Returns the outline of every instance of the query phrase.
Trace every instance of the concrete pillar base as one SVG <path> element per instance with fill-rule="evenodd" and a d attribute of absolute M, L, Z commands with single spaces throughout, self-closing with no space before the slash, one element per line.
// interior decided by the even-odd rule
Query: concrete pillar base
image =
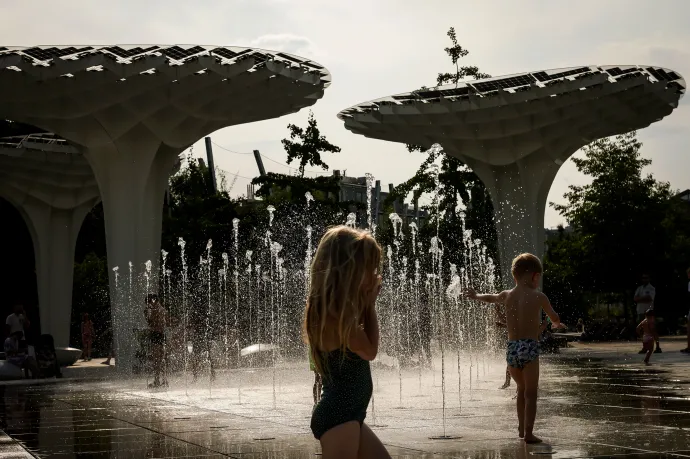
<path fill-rule="evenodd" d="M 145 294 L 158 292 L 158 274 L 164 193 L 171 173 L 181 150 L 168 147 L 152 137 L 141 136 L 130 143 L 123 141 L 87 149 L 83 152 L 92 166 L 101 191 L 104 209 L 113 327 L 113 337 L 120 370 L 126 373 L 130 372 L 139 343 L 135 331 L 147 328 L 143 312 Z M 150 272 L 145 268 L 147 261 L 151 262 Z M 115 282 L 115 267 L 117 271 L 118 283 Z"/>
<path fill-rule="evenodd" d="M 548 192 L 562 162 L 553 159 L 549 156 L 532 155 L 508 165 L 496 166 L 471 161 L 471 167 L 484 183 L 491 197 L 494 208 L 502 282 L 504 288 L 512 288 L 513 282 L 511 271 L 512 261 L 515 256 L 527 252 L 542 258 L 544 253 L 545 236 L 544 221 Z"/>

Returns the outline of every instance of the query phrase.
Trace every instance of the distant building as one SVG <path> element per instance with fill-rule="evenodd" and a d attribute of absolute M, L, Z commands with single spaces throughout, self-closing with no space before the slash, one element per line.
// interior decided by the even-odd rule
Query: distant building
<path fill-rule="evenodd" d="M 690 203 L 690 189 L 688 189 L 686 190 L 681 192 L 674 197 L 678 198 L 686 202 Z"/>
<path fill-rule="evenodd" d="M 340 202 L 349 201 L 366 204 L 367 202 L 367 188 L 366 177 L 349 177 L 342 175 L 339 170 L 333 170 L 333 176 L 340 178 L 340 194 L 339 198 Z M 371 190 L 371 214 L 376 215 L 375 222 L 378 226 L 388 220 L 389 216 L 385 211 L 383 204 L 394 187 L 392 183 L 388 185 L 388 192 L 381 190 L 381 182 L 377 180 Z M 418 203 L 408 204 L 395 201 L 393 211 L 399 215 L 407 225 L 415 220 L 420 229 L 428 218 L 428 212 L 419 208 Z M 361 216 L 366 220 L 366 215 Z M 362 222 L 365 220 L 358 220 Z"/>

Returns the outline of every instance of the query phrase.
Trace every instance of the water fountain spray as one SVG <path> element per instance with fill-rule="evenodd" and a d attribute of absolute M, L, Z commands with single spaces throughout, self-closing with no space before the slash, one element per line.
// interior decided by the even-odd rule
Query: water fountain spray
<path fill-rule="evenodd" d="M 188 327 L 187 287 L 188 271 L 185 255 L 185 249 L 186 243 L 182 237 L 178 237 L 178 245 L 180 248 L 180 253 L 182 269 L 182 305 L 183 313 L 182 311 L 183 319 L 183 354 L 185 383 L 185 393 L 188 397 L 188 372 L 189 348 L 187 333 Z"/>

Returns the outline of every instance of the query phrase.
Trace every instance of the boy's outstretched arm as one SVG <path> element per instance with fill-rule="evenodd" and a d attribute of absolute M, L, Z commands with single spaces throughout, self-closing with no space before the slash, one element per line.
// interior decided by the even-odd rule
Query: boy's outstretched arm
<path fill-rule="evenodd" d="M 481 301 L 487 303 L 500 304 L 504 304 L 507 297 L 508 292 L 504 291 L 498 294 L 477 294 L 475 290 L 469 287 L 465 293 L 464 291 L 464 296 L 470 299 Z"/>
<path fill-rule="evenodd" d="M 542 305 L 541 303 L 542 308 L 546 314 L 551 320 L 553 329 L 563 329 L 567 327 L 560 322 L 560 318 L 558 314 L 554 310 L 547 296 L 542 294 Z"/>

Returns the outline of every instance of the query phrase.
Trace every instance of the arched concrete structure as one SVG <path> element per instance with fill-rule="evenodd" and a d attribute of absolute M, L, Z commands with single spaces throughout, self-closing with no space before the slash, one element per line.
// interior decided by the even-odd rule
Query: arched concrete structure
<path fill-rule="evenodd" d="M 575 68 L 541 71 L 466 82 L 391 96 L 360 104 L 340 112 L 338 116 L 349 130 L 368 137 L 429 147 L 434 143 L 440 143 L 446 152 L 461 159 L 472 168 L 485 184 L 494 204 L 502 271 L 504 282 L 510 282 L 510 262 L 515 255 L 527 251 L 542 256 L 544 244 L 544 216 L 548 192 L 560 166 L 581 147 L 597 139 L 646 127 L 671 113 L 685 92 L 686 84 L 681 76 L 667 69 L 645 66 L 586 66 Z"/>
<path fill-rule="evenodd" d="M 63 140 L 49 135 L 31 135 L 18 138 L 0 138 L 0 195 L 13 204 L 23 216 L 33 240 L 42 333 L 52 333 L 57 347 L 68 347 L 72 304 L 72 291 L 76 240 L 85 216 L 100 199 L 95 178 L 88 163 L 76 149 Z"/>
<path fill-rule="evenodd" d="M 330 83 L 330 74 L 319 64 L 291 55 L 246 48 L 203 46 L 85 46 L 67 47 L 0 48 L 0 117 L 36 126 L 61 136 L 77 147 L 93 169 L 104 207 L 116 343 L 133 343 L 132 326 L 141 326 L 143 286 L 136 282 L 126 303 L 138 306 L 126 312 L 115 290 L 113 267 L 120 267 L 123 274 L 130 261 L 139 273 L 145 261 L 152 260 L 154 277 L 159 259 L 163 197 L 170 173 L 180 153 L 200 138 L 224 127 L 272 118 L 295 112 L 316 102 Z M 129 350 L 121 349 L 119 354 L 127 360 Z M 155 277 L 151 285 L 156 289 Z"/>

